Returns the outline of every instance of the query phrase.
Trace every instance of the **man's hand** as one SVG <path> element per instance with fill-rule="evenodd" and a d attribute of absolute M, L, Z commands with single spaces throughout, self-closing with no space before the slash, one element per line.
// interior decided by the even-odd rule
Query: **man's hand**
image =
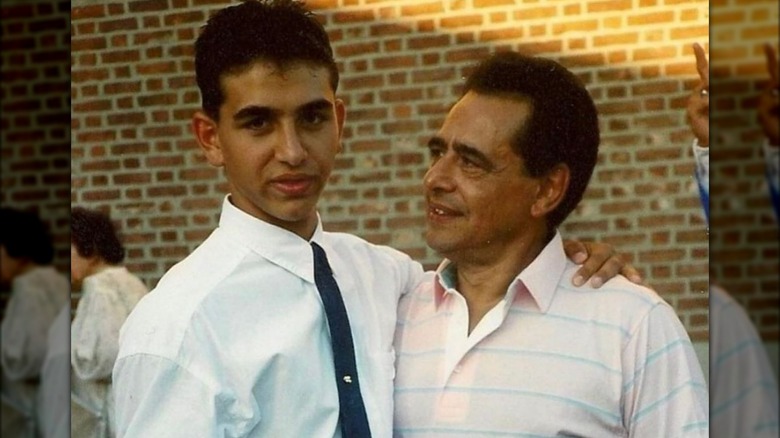
<path fill-rule="evenodd" d="M 571 282 L 576 286 L 582 286 L 589 278 L 591 286 L 597 288 L 616 275 L 621 274 L 634 283 L 641 284 L 642 278 L 637 269 L 627 263 L 620 255 L 616 253 L 613 246 L 608 244 L 595 242 L 583 242 L 572 240 L 564 240 L 564 250 L 567 256 L 574 262 L 582 265 Z"/>
<path fill-rule="evenodd" d="M 776 51 L 770 43 L 764 44 L 764 50 L 770 79 L 763 93 L 760 95 L 758 103 L 758 118 L 763 130 L 771 145 L 776 146 L 780 146 L 780 124 L 778 116 L 778 107 L 780 103 L 780 98 L 778 94 L 780 90 L 780 76 Z"/>
<path fill-rule="evenodd" d="M 700 79 L 700 83 L 694 88 L 692 93 L 688 100 L 687 107 L 687 115 L 688 121 L 695 136 L 698 140 L 699 145 L 703 147 L 708 147 L 709 143 L 709 67 L 707 58 L 703 48 L 697 43 L 693 43 L 693 49 L 696 59 L 696 66 Z"/>

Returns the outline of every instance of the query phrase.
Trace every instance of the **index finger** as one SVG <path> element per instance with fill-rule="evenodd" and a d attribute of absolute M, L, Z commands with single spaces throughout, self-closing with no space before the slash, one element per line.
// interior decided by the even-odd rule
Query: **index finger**
<path fill-rule="evenodd" d="M 696 64 L 697 70 L 701 79 L 704 83 L 704 87 L 708 87 L 709 69 L 708 62 L 703 47 L 697 43 L 693 43 L 693 49 L 696 59 Z"/>
<path fill-rule="evenodd" d="M 771 81 L 774 85 L 778 83 L 778 64 L 776 52 L 770 43 L 766 43 L 764 46 L 764 50 L 766 57 L 767 65 L 767 69 L 769 72 Z"/>

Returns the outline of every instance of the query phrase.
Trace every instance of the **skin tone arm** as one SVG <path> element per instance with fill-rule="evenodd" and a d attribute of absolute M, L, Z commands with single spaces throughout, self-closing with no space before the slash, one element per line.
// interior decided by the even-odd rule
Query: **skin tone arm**
<path fill-rule="evenodd" d="M 693 48 L 696 59 L 697 70 L 701 81 L 694 89 L 688 101 L 687 108 L 687 116 L 693 132 L 697 139 L 700 146 L 709 147 L 709 66 L 704 50 L 698 43 L 694 43 Z M 780 74 L 778 70 L 778 64 L 777 55 L 771 44 L 764 44 L 764 50 L 770 79 L 764 91 L 759 97 L 758 106 L 758 118 L 763 130 L 771 145 L 780 147 L 780 126 L 778 122 L 778 87 L 780 87 Z"/>
<path fill-rule="evenodd" d="M 612 245 L 596 242 L 584 242 L 572 240 L 564 240 L 564 250 L 567 256 L 576 263 L 583 263 L 572 281 L 575 286 L 583 285 L 590 278 L 590 285 L 597 288 L 616 275 L 621 274 L 634 283 L 641 284 L 643 280 L 637 269 L 632 265 L 626 262 L 622 256 L 616 252 Z"/>
<path fill-rule="evenodd" d="M 694 89 L 690 96 L 686 107 L 688 120 L 694 134 L 698 141 L 699 146 L 704 147 L 709 147 L 709 68 L 707 59 L 703 48 L 698 43 L 694 43 L 693 48 L 696 59 L 696 67 L 701 81 Z"/>

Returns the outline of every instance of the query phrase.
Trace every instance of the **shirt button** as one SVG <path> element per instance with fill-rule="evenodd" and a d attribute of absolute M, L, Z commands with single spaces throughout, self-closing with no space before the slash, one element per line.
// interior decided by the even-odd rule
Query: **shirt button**
<path fill-rule="evenodd" d="M 343 380 L 344 382 L 349 384 L 352 383 L 352 379 L 350 375 L 345 375 L 343 378 Z"/>

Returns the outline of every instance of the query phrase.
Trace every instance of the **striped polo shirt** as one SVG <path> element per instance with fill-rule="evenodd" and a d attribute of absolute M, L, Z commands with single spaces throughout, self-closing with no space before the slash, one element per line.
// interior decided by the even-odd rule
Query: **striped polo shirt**
<path fill-rule="evenodd" d="M 396 360 L 394 436 L 535 437 L 569 436 L 586 437 L 708 437 L 708 400 L 707 385 L 687 333 L 673 309 L 653 291 L 617 276 L 595 291 L 589 286 L 574 287 L 570 281 L 578 267 L 566 258 L 560 234 L 556 234 L 534 261 L 512 281 L 503 300 L 485 315 L 468 335 L 468 311 L 464 297 L 455 289 L 455 266 L 445 259 L 432 281 L 426 282 L 402 299 L 395 342 Z"/>

